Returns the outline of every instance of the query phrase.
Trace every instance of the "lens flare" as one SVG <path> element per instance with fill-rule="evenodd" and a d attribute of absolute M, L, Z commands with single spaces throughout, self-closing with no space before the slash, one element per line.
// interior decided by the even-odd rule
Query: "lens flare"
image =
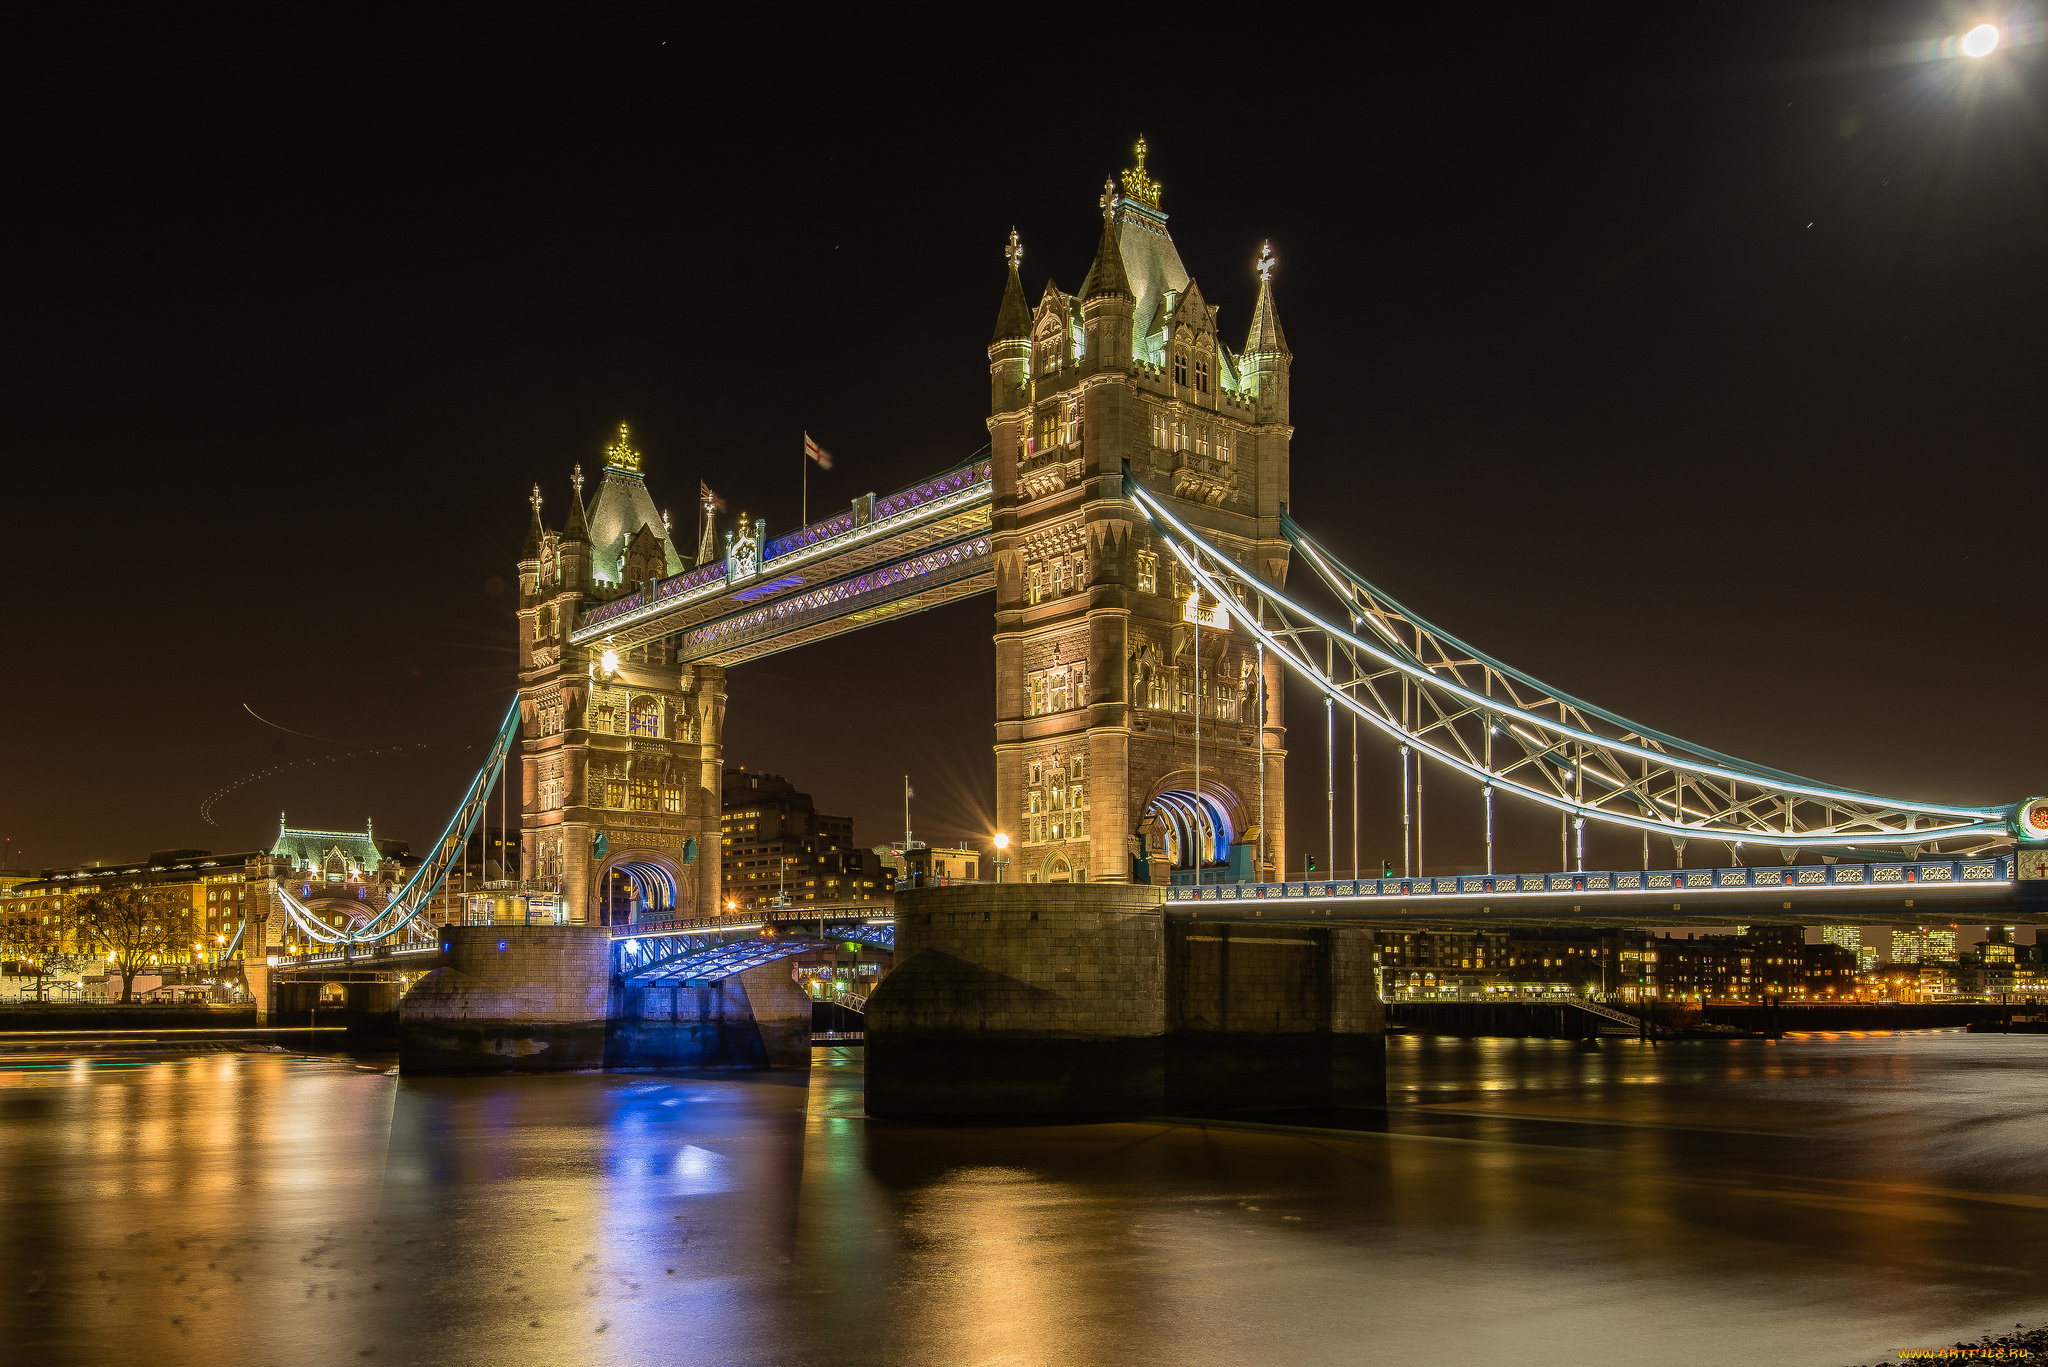
<path fill-rule="evenodd" d="M 1961 45 L 1964 54 L 1973 58 L 1982 58 L 1989 55 L 1999 45 L 2001 34 L 1996 26 L 1989 24 L 1981 24 L 1964 35 Z"/>

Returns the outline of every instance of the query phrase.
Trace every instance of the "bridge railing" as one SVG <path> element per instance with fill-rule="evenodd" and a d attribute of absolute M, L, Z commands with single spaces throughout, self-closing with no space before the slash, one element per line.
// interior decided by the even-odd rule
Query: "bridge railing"
<path fill-rule="evenodd" d="M 1184 885 L 1168 888 L 1169 902 L 1287 899 L 1473 897 L 1552 897 L 1568 893 L 1712 895 L 1737 891 L 1896 888 L 1989 887 L 2014 881 L 2013 857 L 2002 855 L 1983 858 L 1695 869 L 1603 871 L 1528 874 L 1456 875 L 1328 881 Z"/>
<path fill-rule="evenodd" d="M 864 519 L 848 509 L 767 542 L 760 558 L 763 577 L 773 568 L 785 568 L 835 551 L 840 544 L 893 531 L 906 522 L 943 514 L 962 506 L 988 500 L 992 492 L 992 460 L 983 456 L 872 501 L 871 510 Z M 644 588 L 592 609 L 579 619 L 571 635 L 572 642 L 582 644 L 603 627 L 617 627 L 648 612 L 672 608 L 717 596 L 725 591 L 726 564 L 719 558 L 685 573 L 659 581 L 650 598 Z"/>
<path fill-rule="evenodd" d="M 744 916 L 684 919 L 610 926 L 612 939 L 618 940 L 680 934 L 757 931 L 766 927 L 799 926 L 820 921 L 893 923 L 893 913 L 888 904 L 871 902 L 832 904 L 802 909 L 777 909 Z"/>

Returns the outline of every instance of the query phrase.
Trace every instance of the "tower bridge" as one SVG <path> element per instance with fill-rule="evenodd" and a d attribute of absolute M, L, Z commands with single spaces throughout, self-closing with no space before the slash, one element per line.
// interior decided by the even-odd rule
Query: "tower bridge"
<path fill-rule="evenodd" d="M 1140 145 L 1137 167 L 1103 187 L 1097 251 L 1072 293 L 1052 281 L 1031 301 L 1014 232 L 988 357 L 988 445 L 949 469 L 777 536 L 743 513 L 723 534 L 707 497 L 694 556 L 682 553 L 623 426 L 588 500 L 580 466 L 560 525 L 547 525 L 538 488 L 519 566 L 519 694 L 435 855 L 385 909 L 328 935 L 338 954 L 413 940 L 448 966 L 427 996 L 483 1033 L 521 1028 L 516 1012 L 460 997 L 455 977 L 509 984 L 550 932 L 604 983 L 605 1019 L 641 1020 L 658 997 L 666 1024 L 633 1046 L 641 1063 L 708 1021 L 773 1010 L 775 961 L 834 938 L 890 944 L 898 961 L 869 1004 L 871 1105 L 878 1113 L 1070 1111 L 1181 1099 L 1351 1095 L 1370 1086 L 1379 1015 L 1360 993 L 1375 927 L 1480 919 L 1522 924 L 1913 921 L 1935 914 L 2024 919 L 2048 885 L 2048 799 L 1980 806 L 1900 798 L 1813 780 L 1697 745 L 1551 687 L 1426 621 L 1335 555 L 1290 508 L 1291 367 L 1269 246 L 1256 256 L 1257 297 L 1237 348 L 1178 254 Z M 719 797 L 727 667 L 972 595 L 992 596 L 994 792 L 1020 886 L 900 892 L 888 918 L 866 906 L 781 923 L 721 921 Z M 1319 750 L 1333 800 L 1340 718 L 1400 751 L 1406 805 L 1426 763 L 1480 790 L 1487 828 L 1484 874 L 1427 877 L 1405 813 L 1400 877 L 1290 883 L 1283 781 L 1291 747 Z M 560 927 L 414 929 L 503 776 L 516 801 L 522 873 L 553 892 Z M 1511 873 L 1492 866 L 1496 802 L 1505 799 L 1557 814 L 1569 869 Z M 1640 869 L 1583 868 L 1587 823 L 1641 836 Z M 1322 706 L 1290 736 L 1281 701 L 1290 673 Z M 781 1045 L 740 1048 L 723 1026 L 712 1033 L 718 1057 L 772 1057 Z M 602 895 L 621 877 L 635 890 L 624 917 Z M 1334 799 L 1320 816 L 1325 849 L 1339 848 Z M 1248 1077 L 1297 1078 L 1263 1093 Z M 551 1057 L 590 1059 L 586 1040 Z"/>

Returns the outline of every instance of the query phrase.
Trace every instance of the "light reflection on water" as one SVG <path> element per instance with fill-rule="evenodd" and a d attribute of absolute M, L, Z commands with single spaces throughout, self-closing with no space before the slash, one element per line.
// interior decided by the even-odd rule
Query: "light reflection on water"
<path fill-rule="evenodd" d="M 36 1366 L 135 1358 L 172 1362 L 1005 1364 L 1010 1363 L 1779 1363 L 1839 1366 L 2048 1316 L 2048 1170 L 2042 1163 L 2048 1037 L 1940 1033 L 1664 1044 L 1404 1038 L 1390 1041 L 1390 1108 L 1350 1120 L 1370 1128 L 1182 1123 L 968 1129 L 895 1126 L 862 1118 L 858 1049 L 820 1049 L 812 1076 L 413 1080 L 341 1060 L 219 1055 L 169 1062 L 0 1068 L 0 1343 Z"/>

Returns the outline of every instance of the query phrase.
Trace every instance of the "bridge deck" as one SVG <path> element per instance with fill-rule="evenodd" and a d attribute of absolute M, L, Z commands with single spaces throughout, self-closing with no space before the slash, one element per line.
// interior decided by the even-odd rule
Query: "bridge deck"
<path fill-rule="evenodd" d="M 579 647 L 604 642 L 620 651 L 671 635 L 679 638 L 678 662 L 734 664 L 870 624 L 882 617 L 919 611 L 993 588 L 993 565 L 988 543 L 992 490 L 990 461 L 982 458 L 885 497 L 864 499 L 849 509 L 765 544 L 758 568 L 742 577 L 723 559 L 650 584 L 584 614 L 570 636 Z"/>
<path fill-rule="evenodd" d="M 1903 924 L 1966 918 L 1974 924 L 2016 915 L 2020 910 L 2011 855 L 1990 858 L 1703 869 L 1480 875 L 1173 887 L 1167 890 L 1168 914 L 1179 919 L 1343 919 L 1359 923 L 1394 925 L 1456 920 L 1511 925 L 1718 925 L 1797 921 L 1833 924 Z"/>

